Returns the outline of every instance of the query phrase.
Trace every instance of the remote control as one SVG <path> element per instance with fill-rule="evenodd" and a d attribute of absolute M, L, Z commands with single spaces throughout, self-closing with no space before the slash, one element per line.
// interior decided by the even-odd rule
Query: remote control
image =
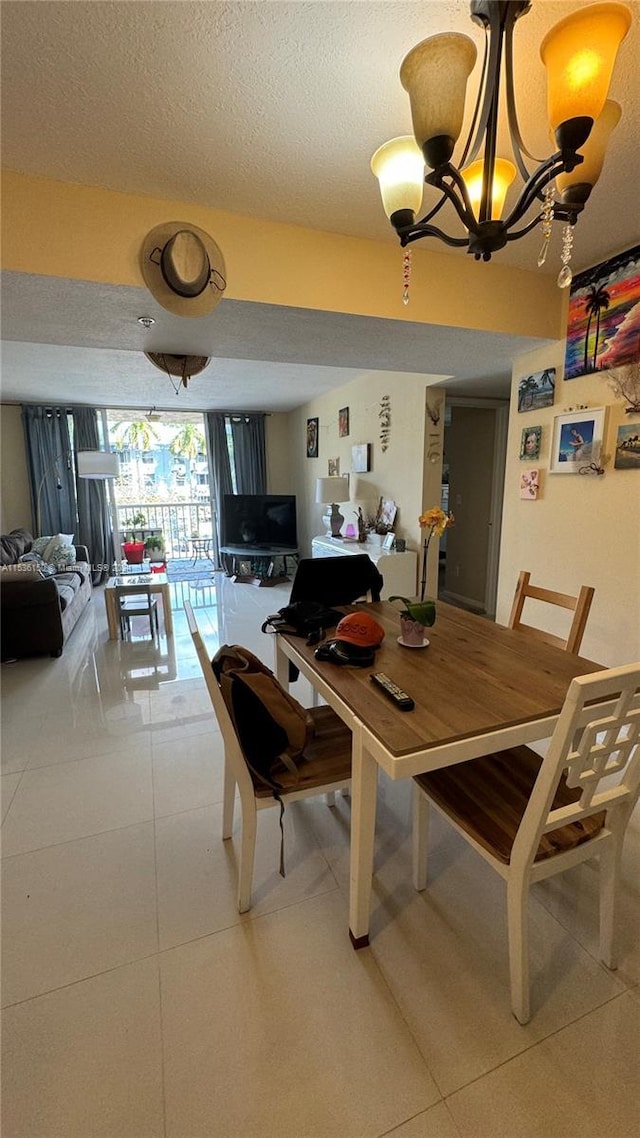
<path fill-rule="evenodd" d="M 383 672 L 371 674 L 370 680 L 380 687 L 383 692 L 393 701 L 400 710 L 407 711 L 414 709 L 415 703 L 413 699 L 396 684 Z"/>

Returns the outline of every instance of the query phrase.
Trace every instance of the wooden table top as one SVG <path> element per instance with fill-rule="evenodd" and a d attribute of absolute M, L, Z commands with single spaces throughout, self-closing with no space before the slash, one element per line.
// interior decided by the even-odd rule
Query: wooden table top
<path fill-rule="evenodd" d="M 602 665 L 571 654 L 453 606 L 438 601 L 435 626 L 426 630 L 430 645 L 422 650 L 405 648 L 396 643 L 400 630 L 398 609 L 387 602 L 367 605 L 367 609 L 383 626 L 386 634 L 372 668 L 353 668 L 318 661 L 302 638 L 284 636 L 288 649 L 329 686 L 341 700 L 393 756 L 401 756 L 559 714 L 570 682 L 573 677 L 602 670 Z M 369 679 L 371 672 L 384 672 L 415 700 L 415 710 L 402 713 Z"/>

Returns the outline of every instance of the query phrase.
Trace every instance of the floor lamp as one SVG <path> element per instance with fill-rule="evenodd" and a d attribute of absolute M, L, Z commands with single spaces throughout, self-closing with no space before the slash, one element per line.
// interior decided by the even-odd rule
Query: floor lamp
<path fill-rule="evenodd" d="M 105 481 L 109 481 L 108 492 L 111 518 L 114 559 L 116 572 L 120 573 L 121 563 L 121 552 L 119 540 L 119 531 L 113 481 L 118 477 L 120 467 L 119 456 L 113 452 L 96 450 L 91 450 L 77 452 L 77 471 L 78 477 Z"/>

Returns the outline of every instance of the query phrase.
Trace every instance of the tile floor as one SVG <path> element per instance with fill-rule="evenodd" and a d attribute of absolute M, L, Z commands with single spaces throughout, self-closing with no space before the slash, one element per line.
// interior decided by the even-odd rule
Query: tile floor
<path fill-rule="evenodd" d="M 216 586 L 176 585 L 175 636 L 152 650 L 148 641 L 110 642 L 99 591 L 59 660 L 40 659 L 2 666 L 3 1138 L 307 1138 L 588 1138 L 635 1138 L 640 1131 L 640 822 L 637 810 L 625 846 L 620 914 L 620 968 L 611 974 L 597 960 L 597 873 L 590 864 L 536 888 L 531 904 L 533 1019 L 524 1029 L 510 1016 L 503 891 L 499 880 L 443 823 L 433 822 L 430 888 L 418 896 L 411 887 L 409 787 L 381 778 L 371 948 L 354 954 L 347 936 L 349 801 L 341 796 L 332 811 L 320 800 L 289 805 L 285 817 L 288 877 L 278 877 L 278 811 L 260 814 L 253 910 L 241 917 L 236 910 L 237 829 L 232 843 L 221 842 L 222 747 L 180 605 L 190 595 L 211 654 L 222 642 L 242 642 L 272 663 L 272 643 L 259 632 L 263 617 L 287 602 L 288 586 L 258 589 L 220 578 Z M 301 680 L 296 694 L 307 703 L 310 694 Z"/>

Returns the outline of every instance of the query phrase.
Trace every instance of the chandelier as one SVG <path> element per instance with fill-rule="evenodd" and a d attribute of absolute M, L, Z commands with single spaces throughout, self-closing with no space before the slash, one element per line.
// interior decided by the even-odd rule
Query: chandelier
<path fill-rule="evenodd" d="M 513 33 L 516 21 L 530 10 L 530 0 L 470 0 L 470 18 L 484 29 L 484 54 L 480 82 L 469 133 L 457 165 L 451 159 L 463 125 L 467 80 L 476 62 L 477 48 L 468 36 L 452 32 L 435 35 L 414 46 L 401 64 L 400 81 L 409 95 L 414 135 L 393 139 L 376 150 L 370 165 L 379 182 L 383 205 L 403 247 L 424 237 L 436 237 L 450 246 L 465 247 L 478 260 L 489 261 L 493 253 L 530 232 L 538 223 L 542 223 L 543 244 L 537 264 L 544 265 L 554 219 L 564 223 L 560 288 L 571 283 L 570 261 L 574 225 L 601 173 L 608 138 L 620 119 L 621 108 L 607 97 L 617 51 L 632 22 L 629 8 L 617 2 L 581 6 L 547 33 L 539 50 L 547 72 L 548 120 L 557 150 L 544 160 L 535 158 L 524 146 L 517 117 L 514 92 Z M 501 73 L 503 59 L 508 123 L 513 162 L 497 155 Z M 432 222 L 447 201 L 451 203 L 464 227 L 464 236 L 451 235 Z M 422 204 L 423 182 L 441 192 L 439 200 L 422 219 L 416 220 Z M 524 184 L 506 218 L 501 217 L 506 195 L 518 172 Z M 408 302 L 410 254 L 405 252 L 403 301 Z M 530 171 L 525 158 L 535 165 Z"/>

